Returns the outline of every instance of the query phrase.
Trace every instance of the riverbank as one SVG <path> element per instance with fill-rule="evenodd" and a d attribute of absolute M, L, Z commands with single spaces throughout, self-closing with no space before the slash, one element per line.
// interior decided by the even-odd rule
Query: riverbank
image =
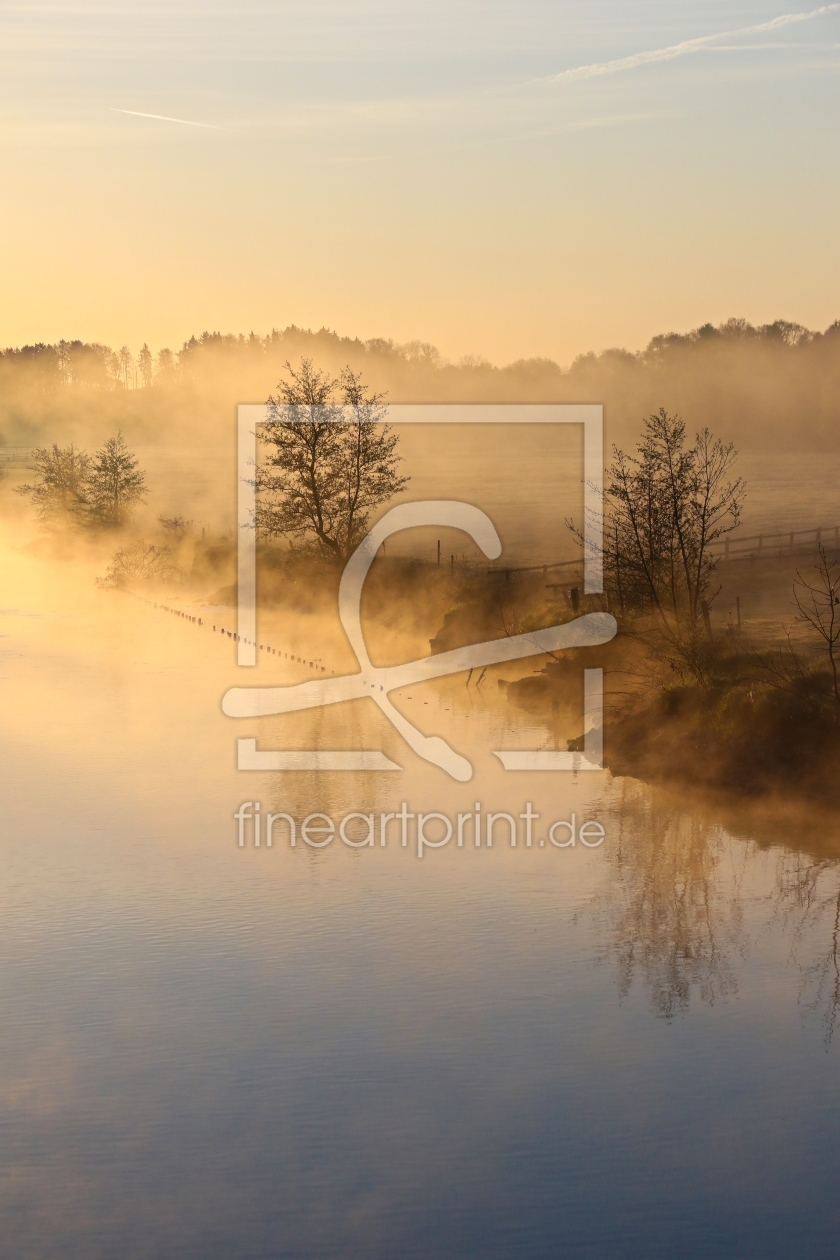
<path fill-rule="evenodd" d="M 698 686 L 674 686 L 613 716 L 606 727 L 604 760 L 615 775 L 632 775 L 650 782 L 690 784 L 697 787 L 736 790 L 741 795 L 762 796 L 783 788 L 824 804 L 840 804 L 840 780 L 835 772 L 840 749 L 840 708 L 834 699 L 829 674 L 817 672 L 794 679 L 770 682 L 745 673 L 704 689 Z M 735 672 L 743 663 L 737 659 L 724 662 Z"/>

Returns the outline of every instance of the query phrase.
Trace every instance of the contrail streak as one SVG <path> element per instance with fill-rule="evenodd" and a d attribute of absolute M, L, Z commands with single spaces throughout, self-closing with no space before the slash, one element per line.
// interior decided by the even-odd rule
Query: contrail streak
<path fill-rule="evenodd" d="M 226 129 L 211 124 L 207 124 L 193 121 L 123 109 L 112 107 L 113 112 L 139 117 L 171 122 L 194 127 L 219 130 L 224 130 Z"/>
<path fill-rule="evenodd" d="M 530 81 L 534 83 L 555 83 L 586 79 L 612 74 L 650 64 L 673 60 L 715 45 L 722 40 L 774 31 L 793 24 L 811 20 L 830 13 L 840 11 L 840 3 L 831 3 L 811 11 L 787 14 L 758 25 L 687 40 L 668 47 L 640 52 L 626 57 L 604 62 L 581 66 Z"/>

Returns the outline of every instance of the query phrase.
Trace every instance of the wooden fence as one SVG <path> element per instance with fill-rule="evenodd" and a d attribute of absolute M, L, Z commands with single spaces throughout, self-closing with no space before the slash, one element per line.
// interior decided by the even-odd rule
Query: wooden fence
<path fill-rule="evenodd" d="M 821 546 L 830 552 L 840 554 L 840 526 L 833 526 L 762 533 L 749 536 L 730 535 L 710 547 L 710 555 L 725 565 L 738 561 L 751 561 L 816 554 Z M 496 567 L 485 571 L 509 580 L 512 575 L 542 572 L 546 574 L 567 569 L 576 569 L 582 573 L 583 557 L 577 559 L 536 565 Z"/>
<path fill-rule="evenodd" d="M 526 566 L 516 566 L 498 567 L 487 569 L 486 573 L 495 574 L 509 580 L 512 574 L 542 573 L 546 576 L 551 573 L 570 568 L 576 569 L 582 572 L 583 562 L 583 557 L 578 559 Z"/>
<path fill-rule="evenodd" d="M 0 467 L 26 467 L 31 460 L 33 453 L 33 448 L 24 447 L 0 446 Z"/>
<path fill-rule="evenodd" d="M 817 553 L 821 547 L 833 551 L 840 551 L 840 526 L 835 526 L 761 533 L 750 536 L 729 535 L 710 548 L 711 554 L 726 563 L 733 561 L 789 557 Z"/>

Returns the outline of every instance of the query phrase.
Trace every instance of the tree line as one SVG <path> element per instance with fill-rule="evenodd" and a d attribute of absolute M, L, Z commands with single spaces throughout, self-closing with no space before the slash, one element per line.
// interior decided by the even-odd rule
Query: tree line
<path fill-rule="evenodd" d="M 146 341 L 136 354 L 126 344 L 116 350 L 103 344 L 64 340 L 54 344 L 39 343 L 0 350 L 0 378 L 8 387 L 17 384 L 44 393 L 68 387 L 109 390 L 147 388 L 156 383 L 164 385 L 188 381 L 204 369 L 275 361 L 299 343 L 311 349 L 357 353 L 376 358 L 434 368 L 444 363 L 439 351 L 429 343 L 414 341 L 402 345 L 380 338 L 362 342 L 357 338 L 341 337 L 325 329 L 315 333 L 292 326 L 261 337 L 254 333 L 237 335 L 206 331 L 198 337 L 192 336 L 177 351 L 164 347 L 155 356 Z"/>
<path fill-rule="evenodd" d="M 291 325 L 263 336 L 205 331 L 186 340 L 178 351 L 163 347 L 155 356 L 146 341 L 135 354 L 126 344 L 116 350 L 103 344 L 69 340 L 0 350 L 0 378 L 26 380 L 45 391 L 70 386 L 115 389 L 144 389 L 154 384 L 188 380 L 212 368 L 250 368 L 259 362 L 279 364 L 292 348 L 315 360 L 353 362 L 356 371 L 363 360 L 445 375 L 455 372 L 473 377 L 515 375 L 541 379 L 546 385 L 560 377 L 584 378 L 595 369 L 614 371 L 620 368 L 653 367 L 687 354 L 695 355 L 727 350 L 764 349 L 803 353 L 819 349 L 840 350 L 840 319 L 821 332 L 784 319 L 758 327 L 735 317 L 717 326 L 707 323 L 686 333 L 671 332 L 654 336 L 643 350 L 634 352 L 616 348 L 582 354 L 565 370 L 550 358 L 521 359 L 500 368 L 478 355 L 467 355 L 451 364 L 433 344 L 416 340 L 401 344 L 385 338 L 362 339 L 343 336 L 325 328 L 315 331 Z"/>
<path fill-rule="evenodd" d="M 397 402 L 603 403 L 608 438 L 627 445 L 636 434 L 639 417 L 655 411 L 664 399 L 672 410 L 731 435 L 742 447 L 787 450 L 795 438 L 796 449 L 833 450 L 836 444 L 840 387 L 840 322 L 818 333 L 786 320 L 756 328 L 740 319 L 716 326 L 703 325 L 687 333 L 664 333 L 640 350 L 610 348 L 578 356 L 567 368 L 546 357 L 521 358 L 500 367 L 474 355 L 448 362 L 429 342 L 399 343 L 382 338 L 364 340 L 325 329 L 309 330 L 292 325 L 264 336 L 205 332 L 174 348 L 117 351 L 77 341 L 0 351 L 0 439 L 16 445 L 43 444 L 53 432 L 59 410 L 72 400 L 93 420 L 130 432 L 139 421 L 146 435 L 168 435 L 174 425 L 220 439 L 230 422 L 231 408 L 242 401 L 267 398 L 286 363 L 306 358 L 335 379 L 347 365 L 373 388 Z"/>
<path fill-rule="evenodd" d="M 39 343 L 0 351 L 0 377 L 8 386 L 18 383 L 45 393 L 71 386 L 95 389 L 136 388 L 152 385 L 156 374 L 155 359 L 146 342 L 136 354 L 126 345 L 116 350 L 102 344 L 63 340 L 55 344 Z"/>

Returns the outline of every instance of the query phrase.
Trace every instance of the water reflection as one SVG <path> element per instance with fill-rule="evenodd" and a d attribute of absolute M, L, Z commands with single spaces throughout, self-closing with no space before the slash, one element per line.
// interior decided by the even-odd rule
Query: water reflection
<path fill-rule="evenodd" d="M 666 1020 L 688 1012 L 693 1000 L 712 1005 L 736 996 L 746 981 L 741 963 L 773 933 L 779 936 L 800 979 L 799 1003 L 806 1014 L 821 1017 L 827 1048 L 832 1042 L 840 1009 L 840 857 L 808 854 L 788 847 L 792 837 L 836 833 L 840 820 L 815 813 L 810 827 L 805 806 L 799 805 L 799 829 L 792 831 L 783 809 L 775 819 L 765 804 L 750 808 L 721 801 L 717 811 L 707 802 L 697 804 L 629 779 L 614 783 L 604 806 L 614 824 L 608 880 L 589 900 L 585 913 L 593 916 L 603 937 L 600 957 L 615 964 L 619 996 L 626 998 L 635 984 L 646 989 L 654 1012 Z"/>
<path fill-rule="evenodd" d="M 398 698 L 426 730 L 444 732 L 477 766 L 469 786 L 411 759 L 372 704 L 272 720 L 234 731 L 217 706 L 236 669 L 219 640 L 91 590 L 84 598 L 41 584 L 36 602 L 22 582 L 7 600 L 0 723 L 5 809 L 0 839 L 1 1093 L 4 1109 L 0 1188 L 4 1254 L 81 1256 L 407 1257 L 699 1257 L 833 1256 L 839 1224 L 833 1154 L 840 1139 L 840 1092 L 835 1063 L 840 885 L 830 818 L 813 826 L 725 809 L 600 776 L 505 775 L 491 749 L 552 743 L 574 733 L 510 709 L 498 684 L 468 689 L 457 679 Z M 245 798 L 296 815 L 434 807 L 453 817 L 476 802 L 518 815 L 527 799 L 545 819 L 602 818 L 608 837 L 599 850 L 454 846 L 418 858 L 410 848 L 237 847 L 233 812 Z M 406 768 L 400 776 L 237 774 L 236 735 L 256 736 L 261 747 L 381 747 Z M 818 830 L 824 849 L 795 853 Z"/>
<path fill-rule="evenodd" d="M 732 960 L 745 949 L 742 895 L 743 865 L 748 850 L 734 842 L 723 828 L 682 810 L 662 794 L 629 780 L 621 782 L 611 803 L 615 840 L 609 886 L 592 902 L 604 931 L 604 953 L 616 961 L 620 994 L 626 998 L 635 982 L 646 986 L 656 1013 L 669 1020 L 689 1009 L 693 996 L 710 1005 L 737 992 L 738 984 Z"/>
<path fill-rule="evenodd" d="M 800 1000 L 807 1013 L 820 1017 L 827 1049 L 832 1043 L 840 1010 L 840 862 L 836 859 L 816 858 L 806 854 L 781 850 L 778 857 L 776 908 L 779 915 L 791 937 L 791 955 L 801 974 Z"/>

